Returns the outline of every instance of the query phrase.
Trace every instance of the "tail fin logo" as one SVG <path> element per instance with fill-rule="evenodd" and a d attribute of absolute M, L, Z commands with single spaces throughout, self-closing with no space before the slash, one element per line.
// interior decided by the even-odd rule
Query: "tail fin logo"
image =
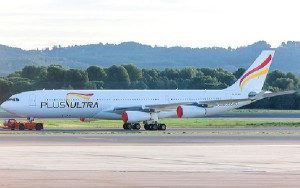
<path fill-rule="evenodd" d="M 71 96 L 83 99 L 87 101 L 91 99 L 89 98 L 95 94 L 90 93 L 90 94 L 75 93 L 67 93 L 66 100 L 69 105 L 70 103 L 70 98 Z"/>
<path fill-rule="evenodd" d="M 266 60 L 262 62 L 259 66 L 256 67 L 244 74 L 240 81 L 239 85 L 241 90 L 242 91 L 246 83 L 251 80 L 257 77 L 267 74 L 269 70 L 268 68 L 264 68 L 271 62 L 272 58 L 272 55 L 269 55 L 266 59 Z"/>

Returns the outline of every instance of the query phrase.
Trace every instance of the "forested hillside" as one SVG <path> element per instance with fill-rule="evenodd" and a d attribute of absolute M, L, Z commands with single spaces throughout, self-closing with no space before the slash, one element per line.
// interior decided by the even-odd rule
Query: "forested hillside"
<path fill-rule="evenodd" d="M 132 64 L 118 66 L 114 65 L 107 68 L 96 66 L 89 66 L 86 70 L 74 69 L 68 69 L 60 65 L 40 66 L 25 66 L 22 70 L 11 74 L 6 77 L 0 78 L 0 102 L 13 94 L 31 90 L 46 89 L 222 89 L 231 85 L 244 73 L 245 69 L 241 68 L 232 73 L 223 69 L 197 68 L 188 67 L 181 69 L 175 69 L 167 68 L 163 70 L 155 69 L 140 69 Z M 274 71 L 269 73 L 263 89 L 274 91 L 299 89 L 300 83 L 300 79 L 292 73 L 284 73 L 280 71 Z M 286 96 L 277 97 L 270 99 L 266 99 L 258 103 L 252 105 L 247 107 L 256 108 L 287 109 L 300 109 L 300 98 L 298 94 Z"/>
<path fill-rule="evenodd" d="M 103 67 L 109 67 L 113 65 L 130 64 L 134 64 L 141 68 L 146 68 L 164 70 L 165 68 L 180 69 L 187 67 L 208 68 L 222 68 L 229 71 L 234 71 L 240 68 L 247 68 L 259 54 L 263 50 L 270 49 L 270 45 L 264 41 L 260 41 L 248 46 L 242 47 L 236 49 L 228 48 L 198 48 L 176 47 L 153 47 L 133 42 L 126 42 L 118 45 L 112 44 L 95 44 L 79 46 L 62 47 L 58 46 L 53 47 L 53 49 L 35 50 L 26 51 L 18 48 L 13 48 L 0 45 L 0 76 L 6 76 L 11 73 L 22 70 L 27 65 L 44 66 L 48 66 L 52 64 L 59 64 L 66 68 L 76 68 L 84 70 L 93 65 L 97 65 Z M 300 76 L 300 42 L 286 42 L 277 48 L 274 60 L 270 70 L 279 70 L 286 73 L 291 72 Z"/>

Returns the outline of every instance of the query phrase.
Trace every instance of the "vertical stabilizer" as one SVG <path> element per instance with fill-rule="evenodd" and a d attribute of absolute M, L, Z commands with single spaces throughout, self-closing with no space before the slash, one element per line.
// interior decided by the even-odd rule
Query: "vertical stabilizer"
<path fill-rule="evenodd" d="M 262 51 L 260 55 L 259 56 L 250 67 L 234 84 L 226 89 L 227 90 L 231 90 L 243 92 L 254 92 L 258 93 L 261 92 L 263 86 L 271 64 L 275 51 L 273 50 L 268 50 L 266 51 Z"/>

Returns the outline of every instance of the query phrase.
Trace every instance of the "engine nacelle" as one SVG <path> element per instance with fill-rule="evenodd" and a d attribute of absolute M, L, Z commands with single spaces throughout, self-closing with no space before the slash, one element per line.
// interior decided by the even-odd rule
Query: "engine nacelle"
<path fill-rule="evenodd" d="M 151 117 L 150 113 L 137 111 L 126 111 L 122 113 L 122 119 L 124 123 L 133 123 L 143 121 L 150 120 L 151 118 Z"/>
<path fill-rule="evenodd" d="M 206 115 L 206 111 L 205 108 L 194 106 L 178 106 L 177 109 L 177 114 L 178 118 L 192 118 L 201 117 Z"/>
<path fill-rule="evenodd" d="M 80 118 L 80 121 L 83 122 L 87 122 L 96 121 L 96 119 L 92 118 Z"/>

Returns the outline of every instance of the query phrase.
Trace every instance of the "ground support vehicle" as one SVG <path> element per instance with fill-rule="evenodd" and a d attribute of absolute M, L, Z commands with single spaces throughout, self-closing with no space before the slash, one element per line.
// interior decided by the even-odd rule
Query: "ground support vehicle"
<path fill-rule="evenodd" d="M 16 119 L 8 119 L 3 122 L 3 128 L 7 129 L 16 130 L 26 130 L 24 129 L 31 130 L 42 130 L 43 128 L 43 123 L 37 123 L 32 121 L 24 122 L 17 122 Z"/>

